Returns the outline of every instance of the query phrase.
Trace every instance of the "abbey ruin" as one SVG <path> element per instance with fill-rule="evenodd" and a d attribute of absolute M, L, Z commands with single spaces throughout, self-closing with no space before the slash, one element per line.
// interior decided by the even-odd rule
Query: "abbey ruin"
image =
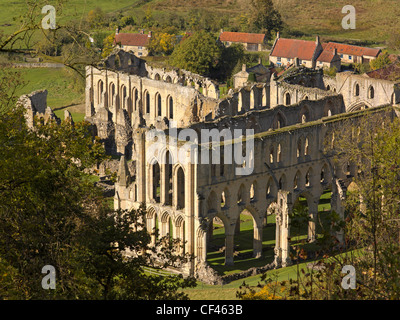
<path fill-rule="evenodd" d="M 290 229 L 289 216 L 300 196 L 306 198 L 311 219 L 308 226 L 308 241 L 316 240 L 315 223 L 318 213 L 318 201 L 325 190 L 332 190 L 331 208 L 342 217 L 344 213 L 343 202 L 351 177 L 357 174 L 354 164 L 335 162 L 328 148 L 334 148 L 334 130 L 340 126 L 344 118 L 357 117 L 366 110 L 392 118 L 398 116 L 394 106 L 400 102 L 400 89 L 396 82 L 373 78 L 348 72 L 337 73 L 335 77 L 325 76 L 322 71 L 301 67 L 280 77 L 274 74 L 264 83 L 246 83 L 241 87 L 230 90 L 226 96 L 221 97 L 218 85 L 210 79 L 182 70 L 170 70 L 153 68 L 129 52 L 116 50 L 97 67 L 88 66 L 86 70 L 86 120 L 92 123 L 109 153 L 121 157 L 114 201 L 115 210 L 137 208 L 145 202 L 147 210 L 146 226 L 151 231 L 158 227 L 161 237 L 169 234 L 183 242 L 185 252 L 193 254 L 196 258 L 179 270 L 185 274 L 195 274 L 206 264 L 208 244 L 212 234 L 214 217 L 222 221 L 225 229 L 225 265 L 234 265 L 235 232 L 241 212 L 247 210 L 253 218 L 253 257 L 262 257 L 262 237 L 266 216 L 274 212 L 276 216 L 276 230 L 274 268 L 290 265 L 289 245 Z M 210 159 L 209 164 L 196 160 L 190 152 L 186 152 L 186 162 L 176 156 L 178 147 L 188 140 L 179 133 L 184 129 L 190 129 L 199 134 L 204 129 L 230 132 L 233 138 L 233 130 L 242 130 L 244 139 L 224 138 L 217 163 Z M 250 174 L 238 175 L 236 170 L 242 163 L 226 163 L 228 145 L 238 145 L 244 150 L 251 141 L 253 148 L 245 159 L 254 165 Z M 176 126 L 177 136 L 168 135 L 168 143 L 154 153 L 152 147 L 155 142 L 145 137 L 150 130 L 168 133 L 172 125 Z M 339 231 L 336 235 L 339 242 L 343 242 L 343 236 Z M 246 129 L 254 130 L 251 136 L 245 135 Z M 134 169 L 129 171 L 128 162 Z"/>

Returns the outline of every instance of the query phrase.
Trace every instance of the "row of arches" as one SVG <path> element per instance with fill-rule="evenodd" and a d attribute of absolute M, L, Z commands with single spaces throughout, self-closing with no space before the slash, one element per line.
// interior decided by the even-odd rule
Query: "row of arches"
<path fill-rule="evenodd" d="M 296 171 L 292 179 L 292 183 L 287 177 L 287 174 L 283 173 L 280 175 L 278 180 L 276 180 L 271 176 L 264 177 L 257 179 L 250 183 L 241 183 L 237 189 L 230 188 L 226 187 L 221 190 L 213 189 L 209 194 L 206 201 L 208 214 L 214 214 L 222 210 L 227 210 L 234 207 L 236 205 L 240 206 L 254 203 L 260 200 L 265 204 L 265 200 L 272 200 L 277 198 L 278 190 L 285 190 L 289 189 L 298 190 L 302 190 L 321 184 L 326 185 L 332 177 L 328 165 L 324 164 L 317 172 L 315 168 L 310 167 Z M 317 189 L 322 189 L 319 185 Z"/>
<path fill-rule="evenodd" d="M 375 90 L 373 86 L 374 85 L 370 85 L 367 90 L 367 98 L 370 99 L 374 99 L 375 95 Z M 353 95 L 356 97 L 360 96 L 360 84 L 356 82 L 354 85 L 353 90 Z"/>
<path fill-rule="evenodd" d="M 182 253 L 186 252 L 184 246 L 186 237 L 185 222 L 185 217 L 181 214 L 176 216 L 169 211 L 160 211 L 153 207 L 149 207 L 146 216 L 146 220 L 145 224 L 148 231 L 152 236 L 152 244 L 154 245 L 159 238 L 167 237 L 171 242 L 173 239 L 177 240 L 177 246 L 180 247 L 180 252 Z"/>
<path fill-rule="evenodd" d="M 135 86 L 129 91 L 126 85 L 122 84 L 120 88 L 120 93 L 118 97 L 116 85 L 111 81 L 108 86 L 108 98 L 107 103 L 108 107 L 119 107 L 128 111 L 129 116 L 130 115 L 138 110 L 140 102 L 139 91 Z M 142 114 L 151 114 L 152 101 L 154 101 L 153 108 L 154 106 L 154 115 L 160 117 L 167 117 L 169 120 L 174 118 L 174 98 L 169 94 L 164 100 L 159 92 L 155 93 L 153 100 L 148 90 L 143 91 L 143 107 Z M 99 80 L 97 86 L 97 92 L 96 96 L 98 104 L 104 105 L 106 97 L 105 92 L 105 86 L 103 80 Z"/>
<path fill-rule="evenodd" d="M 150 161 L 147 174 L 148 179 L 147 180 L 149 185 L 148 190 L 149 198 L 156 203 L 160 203 L 167 206 L 173 206 L 177 209 L 181 210 L 185 208 L 185 172 L 181 165 L 172 165 L 172 160 L 169 150 L 165 154 L 165 161 L 159 162 L 155 157 Z"/>

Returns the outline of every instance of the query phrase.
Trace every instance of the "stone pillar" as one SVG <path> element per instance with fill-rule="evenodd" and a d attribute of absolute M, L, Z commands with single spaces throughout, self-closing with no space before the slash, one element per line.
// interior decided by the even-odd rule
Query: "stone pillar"
<path fill-rule="evenodd" d="M 226 233 L 225 242 L 225 265 L 228 266 L 233 266 L 234 264 L 234 235 L 231 233 Z"/>
<path fill-rule="evenodd" d="M 136 169 L 137 189 L 138 190 L 137 197 L 137 202 L 141 203 L 146 201 L 146 170 L 147 164 L 146 155 L 145 136 L 144 132 L 139 128 L 134 134 L 134 140 L 137 145 L 137 165 Z"/>
<path fill-rule="evenodd" d="M 93 75 L 93 67 L 89 66 L 87 67 L 86 68 L 86 86 L 85 91 L 86 97 L 85 102 L 86 100 L 85 109 L 85 115 L 87 118 L 91 117 L 95 114 L 94 101 L 94 96 Z"/>
<path fill-rule="evenodd" d="M 309 208 L 309 214 L 310 220 L 308 224 L 308 241 L 311 242 L 315 242 L 316 240 L 316 222 L 318 218 L 318 204 L 319 200 L 314 200 L 312 203 L 308 204 Z"/>
<path fill-rule="evenodd" d="M 185 209 L 186 222 L 187 222 L 185 230 L 186 234 L 185 236 L 186 244 L 186 251 L 187 253 L 195 255 L 195 220 L 195 204 L 198 211 L 198 200 L 195 196 L 194 188 L 195 184 L 195 166 L 190 161 L 190 152 L 187 152 L 186 156 L 186 160 L 185 185 Z M 194 271 L 194 265 L 195 261 L 191 261 L 190 269 L 192 274 Z M 203 247 L 203 252 L 207 249 Z"/>
<path fill-rule="evenodd" d="M 344 208 L 343 203 L 345 199 L 346 195 L 346 191 L 339 181 L 339 180 L 335 179 L 336 184 L 333 184 L 331 200 L 331 210 L 335 212 L 339 215 L 340 219 L 344 220 Z M 341 245 L 344 244 L 344 234 L 343 230 L 336 231 L 334 235 L 338 241 Z"/>
<path fill-rule="evenodd" d="M 279 240 L 276 241 L 277 245 L 279 242 L 279 246 L 276 247 L 276 252 L 280 253 L 280 258 L 282 267 L 288 266 L 292 264 L 290 257 L 290 245 L 289 241 L 290 233 L 290 227 L 289 214 L 291 211 L 293 206 L 291 198 L 292 194 L 287 191 L 279 190 L 277 198 L 278 210 L 279 216 L 280 214 L 279 220 L 280 225 L 279 232 Z"/>
<path fill-rule="evenodd" d="M 262 237 L 263 229 L 262 225 L 257 225 L 254 229 L 253 248 L 253 257 L 256 258 L 261 258 L 262 256 Z"/>

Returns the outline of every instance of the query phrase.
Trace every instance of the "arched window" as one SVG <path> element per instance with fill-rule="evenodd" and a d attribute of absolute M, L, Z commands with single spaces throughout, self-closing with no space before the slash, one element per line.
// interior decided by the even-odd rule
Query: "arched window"
<path fill-rule="evenodd" d="M 368 98 L 373 99 L 374 97 L 374 87 L 372 86 L 370 86 L 368 92 Z"/>
<path fill-rule="evenodd" d="M 304 155 L 309 155 L 309 139 L 308 136 L 305 140 Z"/>
<path fill-rule="evenodd" d="M 269 162 L 270 164 L 274 163 L 274 149 L 275 148 L 271 147 L 269 153 Z"/>
<path fill-rule="evenodd" d="M 127 94 L 127 90 L 125 86 L 126 85 L 122 85 L 121 89 L 122 103 L 121 105 L 123 109 L 126 109 L 126 102 Z"/>
<path fill-rule="evenodd" d="M 162 115 L 162 101 L 161 96 L 158 92 L 156 95 L 156 100 L 155 98 L 156 104 L 156 115 L 159 117 L 163 116 Z"/>
<path fill-rule="evenodd" d="M 301 137 L 298 141 L 297 146 L 297 156 L 298 158 L 302 156 L 302 140 Z"/>
<path fill-rule="evenodd" d="M 102 104 L 103 102 L 103 97 L 104 85 L 102 80 L 99 80 L 98 85 L 98 95 L 97 100 L 99 104 Z"/>
<path fill-rule="evenodd" d="M 109 106 L 114 106 L 115 91 L 115 87 L 114 83 L 110 83 L 109 88 Z"/>
<path fill-rule="evenodd" d="M 153 184 L 152 189 L 153 195 L 152 193 L 152 197 L 158 204 L 160 201 L 160 186 L 161 184 L 160 167 L 157 161 L 152 166 L 152 178 Z"/>
<path fill-rule="evenodd" d="M 287 106 L 291 104 L 291 98 L 290 93 L 286 93 L 285 96 L 285 105 L 287 105 Z"/>
<path fill-rule="evenodd" d="M 145 94 L 145 110 L 146 114 L 150 114 L 150 95 L 148 91 L 146 91 Z"/>
<path fill-rule="evenodd" d="M 330 85 L 329 84 L 326 88 L 327 91 L 330 91 L 331 87 L 330 89 Z"/>
<path fill-rule="evenodd" d="M 359 96 L 360 94 L 360 88 L 358 82 L 355 86 L 354 91 L 354 96 Z"/>
<path fill-rule="evenodd" d="M 138 90 L 135 88 L 133 88 L 132 92 L 133 106 L 135 112 L 137 110 L 138 96 Z"/>
<path fill-rule="evenodd" d="M 184 209 L 185 207 L 185 175 L 183 170 L 182 167 L 179 167 L 176 174 L 177 174 L 177 184 L 176 188 L 177 192 L 177 203 L 178 209 Z"/>
<path fill-rule="evenodd" d="M 281 144 L 278 144 L 277 153 L 277 161 L 278 163 L 282 161 L 282 149 Z"/>
<path fill-rule="evenodd" d="M 170 95 L 167 99 L 168 99 L 168 107 L 169 119 L 173 119 L 174 115 L 174 106 L 173 99 Z"/>

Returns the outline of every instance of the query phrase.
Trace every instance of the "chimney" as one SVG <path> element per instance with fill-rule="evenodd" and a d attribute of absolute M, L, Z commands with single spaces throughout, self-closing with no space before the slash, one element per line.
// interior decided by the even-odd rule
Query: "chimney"
<path fill-rule="evenodd" d="M 140 34 L 144 34 L 144 29 L 141 29 L 140 32 Z"/>
<path fill-rule="evenodd" d="M 280 32 L 278 30 L 276 37 L 278 40 L 280 37 Z"/>
<path fill-rule="evenodd" d="M 334 48 L 334 56 L 338 55 L 337 54 L 337 48 Z"/>
<path fill-rule="evenodd" d="M 152 36 L 152 31 L 149 31 L 148 36 L 150 39 Z"/>
<path fill-rule="evenodd" d="M 261 66 L 262 62 L 261 57 L 259 57 L 258 60 L 258 64 L 260 64 Z"/>
<path fill-rule="evenodd" d="M 316 36 L 316 45 L 319 45 L 320 43 L 320 37 L 318 36 Z"/>
<path fill-rule="evenodd" d="M 223 29 L 220 29 L 220 30 L 221 35 L 224 31 Z"/>
<path fill-rule="evenodd" d="M 119 33 L 119 27 L 116 28 L 116 33 L 114 34 L 118 35 Z"/>
<path fill-rule="evenodd" d="M 242 71 L 246 71 L 246 64 L 242 64 Z"/>

